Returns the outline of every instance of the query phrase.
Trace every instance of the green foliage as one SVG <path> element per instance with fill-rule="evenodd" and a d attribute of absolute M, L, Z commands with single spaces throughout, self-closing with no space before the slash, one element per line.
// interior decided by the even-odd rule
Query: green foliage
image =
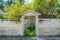
<path fill-rule="evenodd" d="M 53 12 L 54 13 L 57 6 L 58 1 L 56 0 L 37 0 L 39 1 L 35 0 L 34 3 L 34 7 L 35 11 L 36 11 L 42 14 L 42 16 L 46 17 L 44 16 L 47 15 L 52 15 L 49 17 L 53 16 Z"/>
<path fill-rule="evenodd" d="M 4 1 L 0 0 L 0 9 L 3 9 L 3 5 L 2 4 L 4 3 L 2 2 Z"/>
<path fill-rule="evenodd" d="M 4 19 L 4 14 L 0 14 L 0 19 Z"/>
<path fill-rule="evenodd" d="M 16 4 L 14 4 L 12 3 L 10 7 L 9 5 L 3 9 L 5 10 L 3 11 L 8 12 L 8 16 L 6 16 L 10 19 L 13 19 L 20 20 L 21 17 L 25 11 L 31 9 L 33 7 L 30 5 L 24 5 L 20 4 L 20 1 L 18 0 L 16 2 Z"/>
<path fill-rule="evenodd" d="M 41 16 L 43 17 L 47 17 L 49 18 L 52 17 L 50 18 L 54 17 L 52 18 L 59 17 L 59 15 L 57 16 L 52 13 L 54 13 L 57 6 L 59 6 L 60 6 L 60 5 L 58 5 L 58 1 L 56 0 L 34 0 L 34 2 L 30 4 L 28 4 L 22 5 L 24 4 L 24 0 L 16 0 L 16 1 L 15 5 L 13 2 L 11 5 L 6 5 L 8 6 L 4 7 L 4 11 L 8 13 L 8 14 L 7 18 L 11 19 L 15 19 L 19 20 L 23 14 L 26 10 L 31 10 L 29 9 L 34 10 L 42 14 Z"/>
<path fill-rule="evenodd" d="M 41 6 L 39 5 L 45 2 L 45 0 L 34 0 L 34 4 L 33 2 L 34 6 L 34 7 Z"/>
<path fill-rule="evenodd" d="M 57 18 L 60 18 L 60 9 L 58 9 L 57 12 Z"/>
<path fill-rule="evenodd" d="M 24 31 L 24 36 L 33 36 L 31 37 L 36 36 L 35 29 L 34 27 L 26 27 Z"/>

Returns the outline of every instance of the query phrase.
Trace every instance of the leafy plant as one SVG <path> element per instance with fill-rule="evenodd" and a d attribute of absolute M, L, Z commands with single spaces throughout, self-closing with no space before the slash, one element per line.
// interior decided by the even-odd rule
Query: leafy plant
<path fill-rule="evenodd" d="M 35 29 L 34 27 L 26 27 L 24 31 L 24 36 L 36 36 Z"/>
<path fill-rule="evenodd" d="M 0 19 L 4 19 L 4 14 L 0 14 Z"/>
<path fill-rule="evenodd" d="M 57 12 L 57 18 L 60 18 L 60 9 L 58 9 Z"/>
<path fill-rule="evenodd" d="M 35 11 L 36 11 L 42 14 L 42 17 L 48 17 L 48 18 L 52 16 L 53 18 L 54 16 L 54 14 L 53 14 L 55 11 L 56 6 L 57 8 L 58 1 L 56 0 L 37 0 L 39 1 L 35 0 L 34 3 L 34 7 Z"/>
<path fill-rule="evenodd" d="M 21 17 L 26 10 L 28 10 L 32 8 L 32 6 L 27 4 L 28 5 L 22 5 L 19 0 L 16 0 L 16 4 L 13 3 L 9 6 L 8 4 L 5 8 L 4 6 L 4 11 L 8 13 L 7 17 L 10 19 L 17 19 L 15 20 L 19 21 Z"/>

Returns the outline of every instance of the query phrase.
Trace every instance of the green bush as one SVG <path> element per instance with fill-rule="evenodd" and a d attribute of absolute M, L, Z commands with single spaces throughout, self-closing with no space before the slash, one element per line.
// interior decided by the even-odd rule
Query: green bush
<path fill-rule="evenodd" d="M 4 19 L 4 14 L 0 14 L 0 19 Z"/>
<path fill-rule="evenodd" d="M 26 27 L 24 31 L 24 36 L 36 36 L 35 29 L 34 27 Z"/>

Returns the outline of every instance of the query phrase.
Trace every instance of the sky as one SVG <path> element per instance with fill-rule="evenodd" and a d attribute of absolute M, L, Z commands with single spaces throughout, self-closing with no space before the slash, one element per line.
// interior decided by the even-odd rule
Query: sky
<path fill-rule="evenodd" d="M 29 4 L 30 3 L 34 1 L 32 0 L 25 0 L 25 4 Z"/>

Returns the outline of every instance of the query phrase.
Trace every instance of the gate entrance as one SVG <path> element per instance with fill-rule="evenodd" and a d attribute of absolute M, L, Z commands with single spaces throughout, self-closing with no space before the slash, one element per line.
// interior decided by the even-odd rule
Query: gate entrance
<path fill-rule="evenodd" d="M 39 33 L 36 33 L 36 32 L 38 25 L 38 15 L 41 15 L 39 13 L 29 10 L 24 13 L 23 14 L 22 18 L 22 22 L 24 29 L 24 36 L 35 36 Z"/>
<path fill-rule="evenodd" d="M 35 16 L 25 16 L 24 19 L 24 27 L 35 27 Z"/>
<path fill-rule="evenodd" d="M 35 36 L 36 35 L 35 32 L 35 16 L 24 16 L 24 36 Z"/>
<path fill-rule="evenodd" d="M 23 21 L 24 27 L 24 36 L 35 36 L 36 35 L 35 30 L 35 22 L 36 16 L 35 18 L 35 13 L 29 10 L 30 11 L 25 12 L 23 18 L 24 16 L 24 23 Z"/>

